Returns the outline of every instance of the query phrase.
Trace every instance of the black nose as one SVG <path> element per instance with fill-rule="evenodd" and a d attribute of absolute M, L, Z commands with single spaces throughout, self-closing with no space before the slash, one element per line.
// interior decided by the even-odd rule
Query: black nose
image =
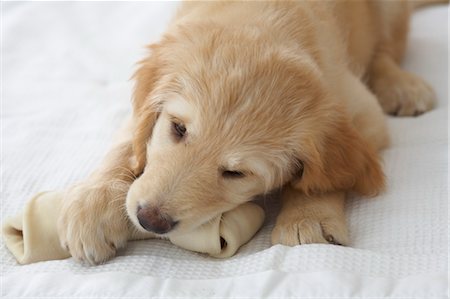
<path fill-rule="evenodd" d="M 158 208 L 152 207 L 145 207 L 147 206 L 141 207 L 139 205 L 137 212 L 137 217 L 139 222 L 142 227 L 148 231 L 153 232 L 159 234 L 164 234 L 172 230 L 177 223 L 177 222 L 172 220 L 171 217 L 166 214 L 160 212 Z"/>

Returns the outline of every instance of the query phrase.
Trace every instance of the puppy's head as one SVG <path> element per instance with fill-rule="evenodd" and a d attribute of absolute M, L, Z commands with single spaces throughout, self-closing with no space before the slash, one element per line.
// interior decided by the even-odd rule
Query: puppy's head
<path fill-rule="evenodd" d="M 376 193 L 383 186 L 383 176 L 375 154 L 352 127 L 342 111 L 334 105 L 318 70 L 305 53 L 274 45 L 254 29 L 228 30 L 191 27 L 187 31 L 180 27 L 174 35 L 168 36 L 159 44 L 152 46 L 151 56 L 143 61 L 136 75 L 137 82 L 134 101 L 135 132 L 134 149 L 137 163 L 136 171 L 140 176 L 131 186 L 127 199 L 127 209 L 131 219 L 137 226 L 161 234 L 173 234 L 190 230 L 256 196 L 290 183 L 307 193 L 341 190 L 353 190 L 362 194 Z"/>

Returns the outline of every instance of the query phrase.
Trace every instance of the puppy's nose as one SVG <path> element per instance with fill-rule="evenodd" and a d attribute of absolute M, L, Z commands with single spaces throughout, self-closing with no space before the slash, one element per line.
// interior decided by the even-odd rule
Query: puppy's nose
<path fill-rule="evenodd" d="M 163 234 L 168 232 L 173 229 L 177 222 L 172 220 L 171 217 L 166 214 L 160 212 L 158 208 L 147 206 L 143 207 L 139 206 L 137 212 L 137 217 L 140 224 L 143 228 L 149 231 L 159 234 Z"/>

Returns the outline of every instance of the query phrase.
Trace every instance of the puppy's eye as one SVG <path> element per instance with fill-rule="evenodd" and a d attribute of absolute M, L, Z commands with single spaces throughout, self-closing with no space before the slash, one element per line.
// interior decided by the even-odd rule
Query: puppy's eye
<path fill-rule="evenodd" d="M 175 136 L 178 140 L 182 139 L 184 137 L 186 133 L 186 127 L 182 124 L 174 122 L 172 122 L 172 131 Z"/>
<path fill-rule="evenodd" d="M 225 178 L 241 178 L 245 176 L 245 174 L 243 172 L 239 171 L 223 170 L 222 172 L 222 176 Z"/>

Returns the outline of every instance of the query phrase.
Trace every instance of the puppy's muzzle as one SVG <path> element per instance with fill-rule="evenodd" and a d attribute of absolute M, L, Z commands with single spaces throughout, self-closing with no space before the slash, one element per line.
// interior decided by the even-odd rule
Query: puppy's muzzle
<path fill-rule="evenodd" d="M 137 212 L 137 217 L 140 224 L 145 230 L 159 234 L 164 234 L 169 232 L 175 227 L 178 222 L 173 220 L 169 215 L 162 213 L 159 209 L 155 207 L 145 206 L 143 207 L 139 206 Z"/>

